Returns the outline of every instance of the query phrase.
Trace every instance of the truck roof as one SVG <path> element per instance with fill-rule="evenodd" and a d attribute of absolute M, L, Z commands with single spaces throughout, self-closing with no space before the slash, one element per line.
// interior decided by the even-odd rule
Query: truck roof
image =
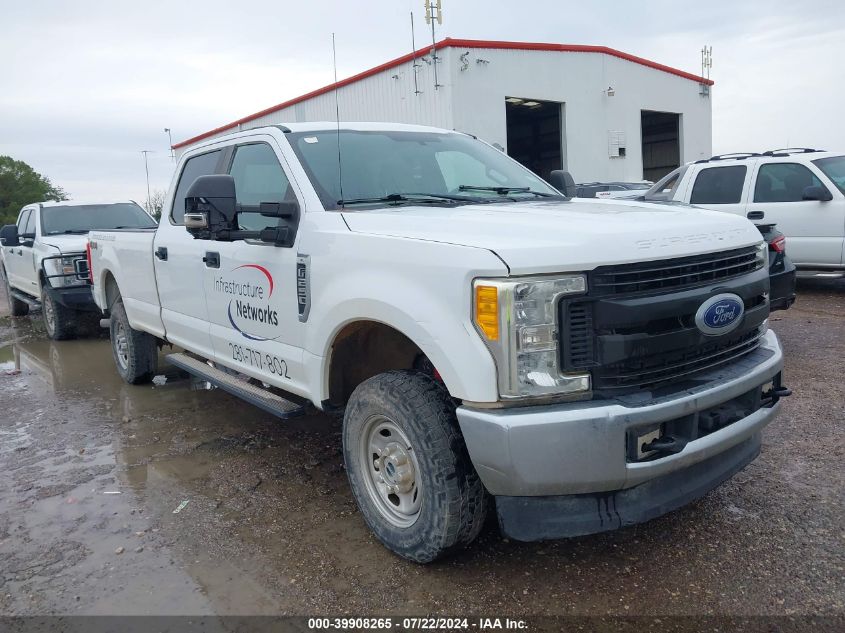
<path fill-rule="evenodd" d="M 304 122 L 261 125 L 230 132 L 203 141 L 186 149 L 190 150 L 216 143 L 247 132 L 252 132 L 274 128 L 279 129 L 286 133 L 328 132 L 339 129 L 349 131 L 399 131 L 436 133 L 447 134 L 451 133 L 466 134 L 458 131 L 429 126 L 389 122 L 382 122 L 316 121 L 314 122 Z"/>

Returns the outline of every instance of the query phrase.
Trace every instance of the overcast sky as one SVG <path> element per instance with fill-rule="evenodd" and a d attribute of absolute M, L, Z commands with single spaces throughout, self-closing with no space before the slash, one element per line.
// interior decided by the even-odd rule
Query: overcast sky
<path fill-rule="evenodd" d="M 167 189 L 173 169 L 165 127 L 171 127 L 175 142 L 332 82 L 331 33 L 336 32 L 340 79 L 410 51 L 409 11 L 417 16 L 417 45 L 426 43 L 421 0 L 240 0 L 118 1 L 0 0 L 0 152 L 25 161 L 78 199 L 146 199 L 143 150 L 148 148 L 151 188 Z M 586 2 L 563 0 L 444 0 L 444 25 L 438 28 L 437 38 L 450 37 L 605 45 L 698 74 L 701 48 L 704 44 L 713 45 L 713 144 L 715 152 L 762 150 L 787 144 L 845 150 L 845 70 L 845 4 L 839 0 L 795 0 L 683 2 L 660 0 Z"/>

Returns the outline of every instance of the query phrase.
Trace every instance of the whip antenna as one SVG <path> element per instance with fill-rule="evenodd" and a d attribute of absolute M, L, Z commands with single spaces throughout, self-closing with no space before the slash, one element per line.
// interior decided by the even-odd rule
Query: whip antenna
<path fill-rule="evenodd" d="M 337 149 L 340 201 L 342 202 L 344 198 L 343 194 L 342 177 L 342 164 L 341 157 L 340 134 L 339 100 L 338 93 L 337 71 L 335 35 L 333 31 L 332 36 L 333 68 L 334 72 L 334 91 L 336 110 Z"/>

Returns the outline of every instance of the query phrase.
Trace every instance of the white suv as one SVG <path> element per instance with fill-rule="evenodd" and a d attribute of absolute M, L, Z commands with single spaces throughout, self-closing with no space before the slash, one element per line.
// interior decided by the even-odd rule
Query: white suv
<path fill-rule="evenodd" d="M 798 268 L 813 270 L 845 270 L 845 155 L 806 148 L 792 148 L 759 153 L 725 154 L 681 166 L 656 183 L 643 197 L 646 201 L 673 200 L 721 211 L 744 215 L 753 221 L 774 224 L 787 237 L 790 258 Z"/>

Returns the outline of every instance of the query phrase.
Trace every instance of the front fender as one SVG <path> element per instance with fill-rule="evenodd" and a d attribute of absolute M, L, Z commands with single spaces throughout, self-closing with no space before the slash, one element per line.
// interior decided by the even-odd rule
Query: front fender
<path fill-rule="evenodd" d="M 495 362 L 471 323 L 472 280 L 479 276 L 500 276 L 507 273 L 502 262 L 489 251 L 446 244 L 352 234 L 350 242 L 361 242 L 355 250 L 359 254 L 355 259 L 345 258 L 338 252 L 321 257 L 312 257 L 311 285 L 312 303 L 308 322 L 305 351 L 312 359 L 315 375 L 309 379 L 324 401 L 328 396 L 328 376 L 332 346 L 338 333 L 348 324 L 363 320 L 383 323 L 402 333 L 419 347 L 437 369 L 450 393 L 455 397 L 480 402 L 495 402 L 498 398 Z M 375 256 L 362 258 L 360 253 L 369 253 Z"/>

